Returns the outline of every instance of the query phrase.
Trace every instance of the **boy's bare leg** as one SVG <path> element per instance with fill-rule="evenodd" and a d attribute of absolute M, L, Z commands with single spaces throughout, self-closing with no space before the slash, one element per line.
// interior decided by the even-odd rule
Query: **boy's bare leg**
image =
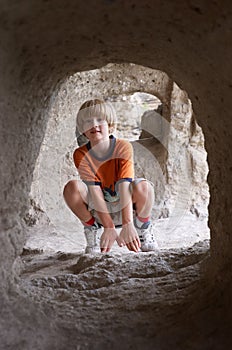
<path fill-rule="evenodd" d="M 136 206 L 136 213 L 139 217 L 146 218 L 150 216 L 152 208 L 154 201 L 154 191 L 152 186 L 148 181 L 144 180 L 136 184 L 133 184 L 133 189 L 132 198 L 133 202 Z"/>
<path fill-rule="evenodd" d="M 64 188 L 63 195 L 67 205 L 78 218 L 83 222 L 88 222 L 92 217 L 87 207 L 87 192 L 85 187 L 81 181 L 75 180 L 71 180 L 66 184 Z"/>
<path fill-rule="evenodd" d="M 155 238 L 153 234 L 153 228 L 152 224 L 150 220 L 151 211 L 153 206 L 154 198 L 154 194 L 153 187 L 149 181 L 144 180 L 144 181 L 140 182 L 136 185 L 134 183 L 133 192 L 133 196 L 134 202 L 136 206 L 136 211 L 135 226 L 140 239 L 141 245 L 141 250 L 145 252 L 151 251 L 155 251 L 159 249 Z"/>

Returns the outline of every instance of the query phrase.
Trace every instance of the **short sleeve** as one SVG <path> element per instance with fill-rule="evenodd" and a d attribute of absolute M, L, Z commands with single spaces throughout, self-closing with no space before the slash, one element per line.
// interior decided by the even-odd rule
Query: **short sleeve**
<path fill-rule="evenodd" d="M 81 179 L 87 184 L 90 185 L 100 185 L 101 183 L 97 177 L 93 166 L 89 160 L 86 154 L 87 153 L 83 151 L 82 147 L 79 148 L 75 150 L 73 155 L 74 163 L 77 169 Z"/>
<path fill-rule="evenodd" d="M 119 181 L 124 180 L 132 181 L 134 177 L 134 172 L 133 153 L 133 148 L 131 144 L 128 141 L 124 140 L 120 140 L 120 144 L 118 145 L 117 154 L 117 158 L 119 159 L 119 163 L 118 178 Z"/>

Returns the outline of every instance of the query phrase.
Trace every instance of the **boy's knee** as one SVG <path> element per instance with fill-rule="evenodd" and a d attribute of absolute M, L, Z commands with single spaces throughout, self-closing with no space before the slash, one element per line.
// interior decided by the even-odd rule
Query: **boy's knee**
<path fill-rule="evenodd" d="M 134 191 L 138 191 L 140 193 L 145 194 L 143 193 L 148 193 L 152 191 L 152 187 L 150 183 L 147 180 L 143 180 L 141 181 L 136 184 L 134 184 L 133 189 Z"/>
<path fill-rule="evenodd" d="M 78 180 L 70 180 L 65 186 L 63 192 L 63 196 L 65 197 L 70 194 L 72 194 L 78 191 L 79 191 L 78 188 Z"/>

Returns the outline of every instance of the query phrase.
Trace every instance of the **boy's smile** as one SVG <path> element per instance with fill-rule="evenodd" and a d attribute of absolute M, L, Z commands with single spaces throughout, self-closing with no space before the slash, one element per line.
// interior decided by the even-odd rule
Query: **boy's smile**
<path fill-rule="evenodd" d="M 108 139 L 109 135 L 109 128 L 107 123 L 105 119 L 94 117 L 90 119 L 87 119 L 84 124 L 84 131 L 85 135 L 89 140 L 92 145 L 96 144 L 104 140 Z"/>
<path fill-rule="evenodd" d="M 97 128 L 92 128 L 91 130 L 90 128 L 90 133 L 94 134 L 97 133 L 101 132 L 102 131 L 95 129 Z"/>

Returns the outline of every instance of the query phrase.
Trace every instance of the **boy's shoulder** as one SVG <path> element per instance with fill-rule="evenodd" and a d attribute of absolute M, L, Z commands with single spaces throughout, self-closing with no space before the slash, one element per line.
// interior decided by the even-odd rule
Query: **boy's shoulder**
<path fill-rule="evenodd" d="M 133 149 L 132 145 L 128 140 L 122 139 L 117 139 L 116 142 L 115 153 L 120 159 L 121 157 L 126 159 L 131 157 L 133 153 Z"/>
<path fill-rule="evenodd" d="M 131 143 L 127 140 L 119 138 L 116 138 L 116 143 L 120 144 L 119 145 L 131 147 Z"/>
<path fill-rule="evenodd" d="M 118 138 L 120 139 L 116 139 L 116 145 L 120 148 L 130 149 L 132 148 L 132 144 L 127 140 L 123 139 Z"/>
<path fill-rule="evenodd" d="M 74 150 L 73 155 L 75 157 L 79 156 L 83 156 L 88 152 L 87 145 L 88 144 L 83 144 L 85 145 L 82 145 L 78 147 Z"/>

